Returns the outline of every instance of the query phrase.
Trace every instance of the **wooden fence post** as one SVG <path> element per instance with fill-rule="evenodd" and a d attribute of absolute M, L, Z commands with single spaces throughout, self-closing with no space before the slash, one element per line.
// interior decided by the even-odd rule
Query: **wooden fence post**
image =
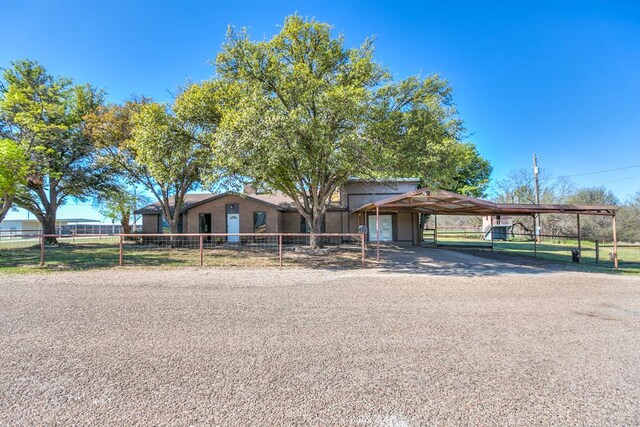
<path fill-rule="evenodd" d="M 599 240 L 595 240 L 595 263 L 598 263 L 599 261 Z"/>
<path fill-rule="evenodd" d="M 278 235 L 278 242 L 279 260 L 279 266 L 282 267 L 283 265 L 282 243 L 282 234 Z"/>
<path fill-rule="evenodd" d="M 204 236 L 200 234 L 199 238 L 199 242 L 200 260 L 200 267 L 203 267 L 204 264 L 203 251 Z"/>
<path fill-rule="evenodd" d="M 120 235 L 119 244 L 119 266 L 123 266 L 123 237 L 124 236 Z"/>

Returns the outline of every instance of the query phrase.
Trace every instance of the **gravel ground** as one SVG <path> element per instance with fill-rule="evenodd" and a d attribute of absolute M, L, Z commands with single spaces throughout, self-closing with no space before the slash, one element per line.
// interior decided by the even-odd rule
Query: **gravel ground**
<path fill-rule="evenodd" d="M 319 425 L 392 426 L 477 424 L 484 425 L 640 425 L 640 280 L 636 278 L 562 272 L 467 275 L 428 275 L 400 271 L 271 269 L 254 270 L 194 269 L 164 270 L 118 269 L 101 271 L 0 276 L 0 425 L 82 424 L 107 425 Z"/>

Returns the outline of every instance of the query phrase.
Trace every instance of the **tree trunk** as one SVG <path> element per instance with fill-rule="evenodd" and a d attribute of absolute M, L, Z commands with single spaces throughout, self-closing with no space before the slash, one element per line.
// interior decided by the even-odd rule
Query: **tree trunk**
<path fill-rule="evenodd" d="M 179 227 L 179 217 L 176 216 L 175 218 L 169 221 L 170 229 L 170 233 L 173 234 L 178 234 L 179 232 L 178 225 Z M 175 236 L 171 236 L 170 239 L 170 247 L 177 247 L 180 240 L 180 238 Z"/>
<path fill-rule="evenodd" d="M 132 234 L 131 231 L 130 216 L 128 212 L 122 212 L 121 223 L 120 222 L 121 228 L 121 233 L 127 235 Z M 132 239 L 132 237 L 126 237 L 126 239 Z"/>
<path fill-rule="evenodd" d="M 310 217 L 310 247 L 314 249 L 319 248 L 324 248 L 324 242 L 322 237 L 316 235 L 322 233 L 322 220 L 325 215 L 316 215 Z"/>
<path fill-rule="evenodd" d="M 0 222 L 2 222 L 9 211 L 10 210 L 13 203 L 13 197 L 9 196 L 5 194 L 6 195 L 3 195 L 2 199 L 0 199 L 2 203 L 0 205 Z"/>
<path fill-rule="evenodd" d="M 56 212 L 52 210 L 52 211 L 46 213 L 44 217 L 40 221 L 42 226 L 44 235 L 53 235 L 57 234 L 56 231 Z M 58 243 L 56 237 L 45 237 L 45 243 L 50 245 Z"/>

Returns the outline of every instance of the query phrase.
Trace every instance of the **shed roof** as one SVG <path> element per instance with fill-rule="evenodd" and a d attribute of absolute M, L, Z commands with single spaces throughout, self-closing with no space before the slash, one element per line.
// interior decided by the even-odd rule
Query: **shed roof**
<path fill-rule="evenodd" d="M 614 215 L 617 207 L 608 205 L 580 205 L 558 204 L 519 204 L 497 203 L 477 198 L 466 196 L 443 190 L 432 190 L 425 187 L 417 190 L 383 199 L 360 207 L 352 212 L 375 210 L 376 208 L 381 211 L 411 211 L 432 214 L 461 215 L 523 215 L 548 213 L 603 215 Z"/>

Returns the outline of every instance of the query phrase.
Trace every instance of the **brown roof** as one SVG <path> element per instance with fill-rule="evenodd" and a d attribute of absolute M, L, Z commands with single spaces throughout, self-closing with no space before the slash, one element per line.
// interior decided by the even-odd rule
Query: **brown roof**
<path fill-rule="evenodd" d="M 183 212 L 187 209 L 200 202 L 208 199 L 216 195 L 212 193 L 192 193 L 185 195 L 184 200 Z M 160 214 L 161 212 L 160 202 L 155 202 L 135 211 L 134 214 Z"/>
<path fill-rule="evenodd" d="M 242 197 L 249 198 L 262 202 L 282 211 L 295 211 L 297 210 L 292 199 L 281 193 L 263 194 L 246 194 L 231 192 L 220 193 L 222 194 L 204 193 L 186 194 L 183 208 L 181 210 L 183 213 L 194 207 L 226 196 L 235 195 Z M 160 204 L 157 202 L 135 211 L 136 214 L 161 214 Z M 346 209 L 344 206 L 333 204 L 329 206 L 329 210 L 335 210 Z"/>
<path fill-rule="evenodd" d="M 424 188 L 377 201 L 360 207 L 354 211 L 365 211 L 378 209 L 383 211 L 398 210 L 412 211 L 433 214 L 466 215 L 526 215 L 542 213 L 554 213 L 600 215 L 614 215 L 617 208 L 616 206 L 602 205 L 521 204 L 498 203 L 461 195 L 443 190 L 432 190 Z"/>

